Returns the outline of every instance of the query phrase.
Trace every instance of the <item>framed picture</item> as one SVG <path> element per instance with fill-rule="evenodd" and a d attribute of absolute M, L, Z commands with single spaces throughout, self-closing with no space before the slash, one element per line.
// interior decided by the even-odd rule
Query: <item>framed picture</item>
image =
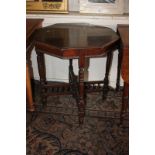
<path fill-rule="evenodd" d="M 27 13 L 68 13 L 68 0 L 26 0 L 26 9 Z"/>
<path fill-rule="evenodd" d="M 124 12 L 124 0 L 80 0 L 80 13 L 94 13 L 109 14 L 123 14 Z"/>

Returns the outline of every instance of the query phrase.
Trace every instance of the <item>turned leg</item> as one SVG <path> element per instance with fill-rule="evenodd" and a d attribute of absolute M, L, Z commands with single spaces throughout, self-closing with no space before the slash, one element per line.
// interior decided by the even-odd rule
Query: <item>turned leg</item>
<path fill-rule="evenodd" d="M 85 98 L 84 82 L 84 71 L 85 61 L 85 57 L 81 56 L 79 59 L 79 101 L 78 105 L 79 111 L 79 124 L 83 124 L 85 113 L 85 101 L 84 96 Z"/>
<path fill-rule="evenodd" d="M 89 71 L 88 72 L 90 59 L 88 58 L 86 58 L 85 61 L 84 74 L 84 80 L 87 81 L 88 81 Z"/>
<path fill-rule="evenodd" d="M 129 84 L 125 82 L 124 83 L 123 93 L 122 100 L 122 105 L 121 110 L 120 121 L 122 124 L 124 117 L 124 113 L 127 112 L 129 103 Z"/>
<path fill-rule="evenodd" d="M 38 69 L 40 78 L 41 92 L 41 98 L 43 105 L 45 105 L 47 100 L 46 90 L 45 86 L 46 82 L 46 74 L 45 69 L 46 71 L 45 66 L 44 54 L 40 52 L 37 50 L 36 51 L 37 55 Z"/>
<path fill-rule="evenodd" d="M 109 74 L 112 62 L 112 58 L 113 54 L 110 50 L 107 54 L 106 68 L 105 76 L 104 80 L 103 93 L 103 99 L 106 99 L 107 94 L 109 87 Z"/>
<path fill-rule="evenodd" d="M 120 88 L 120 80 L 121 70 L 122 58 L 123 54 L 121 49 L 119 47 L 118 54 L 118 60 L 117 73 L 117 77 L 116 90 L 117 92 Z"/>

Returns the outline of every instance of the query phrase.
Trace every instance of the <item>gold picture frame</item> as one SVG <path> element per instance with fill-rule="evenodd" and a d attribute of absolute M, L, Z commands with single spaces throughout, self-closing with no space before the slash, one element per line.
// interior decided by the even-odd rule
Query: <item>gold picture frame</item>
<path fill-rule="evenodd" d="M 68 13 L 68 0 L 26 0 L 26 12 L 29 13 Z"/>

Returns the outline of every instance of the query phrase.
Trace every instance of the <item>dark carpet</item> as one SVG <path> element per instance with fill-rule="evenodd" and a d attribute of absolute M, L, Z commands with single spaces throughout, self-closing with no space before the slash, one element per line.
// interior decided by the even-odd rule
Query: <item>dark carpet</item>
<path fill-rule="evenodd" d="M 37 112 L 33 116 L 31 112 L 27 112 L 27 155 L 129 155 L 129 135 L 128 116 L 128 112 L 122 124 L 120 126 L 120 115 L 121 101 L 122 91 L 117 92 L 113 90 L 109 91 L 109 92 L 105 101 L 102 100 L 102 93 L 94 93 L 88 94 L 87 98 L 86 115 L 83 126 L 79 126 L 78 121 L 78 113 L 75 100 L 73 99 L 71 95 L 49 97 L 45 108 L 42 108 L 42 105 L 40 101 L 39 90 L 38 85 L 35 89 L 35 104 Z"/>

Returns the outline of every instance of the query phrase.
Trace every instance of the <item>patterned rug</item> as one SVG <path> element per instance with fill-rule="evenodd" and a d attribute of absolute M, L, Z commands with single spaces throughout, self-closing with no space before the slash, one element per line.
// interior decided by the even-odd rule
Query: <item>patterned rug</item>
<path fill-rule="evenodd" d="M 109 91 L 107 98 L 104 102 L 102 99 L 102 93 L 92 93 L 87 95 L 86 117 L 85 117 L 83 126 L 79 126 L 78 121 L 78 113 L 75 100 L 73 99 L 71 95 L 49 97 L 47 102 L 47 106 L 43 109 L 42 107 L 39 94 L 38 87 L 36 87 L 35 100 L 37 112 L 33 118 L 31 113 L 27 111 L 27 155 L 129 155 L 128 143 L 129 139 L 128 136 L 129 132 L 128 119 L 128 112 L 122 125 L 120 125 L 120 115 L 121 101 L 122 91 L 116 92 L 113 90 Z"/>

